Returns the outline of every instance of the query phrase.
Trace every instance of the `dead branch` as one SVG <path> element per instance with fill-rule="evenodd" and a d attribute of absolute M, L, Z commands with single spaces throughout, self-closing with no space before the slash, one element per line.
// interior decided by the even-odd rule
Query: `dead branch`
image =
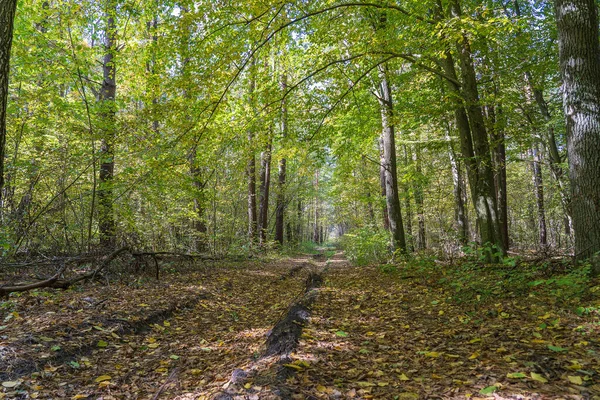
<path fill-rule="evenodd" d="M 24 285 L 10 286 L 0 286 L 0 295 L 5 297 L 9 294 L 13 292 L 21 292 L 43 287 L 47 287 L 53 285 L 65 271 L 68 264 L 64 262 L 62 266 L 57 273 L 48 279 L 43 281 Z"/>
<path fill-rule="evenodd" d="M 101 272 L 120 254 L 129 250 L 129 246 L 124 246 L 110 253 L 96 269 L 87 273 L 77 276 L 69 280 L 59 280 L 60 276 L 64 273 L 68 265 L 66 261 L 62 261 L 62 266 L 56 274 L 45 280 L 38 282 L 29 284 L 9 286 L 0 286 L 0 295 L 5 297 L 12 292 L 21 292 L 44 287 L 66 289 L 78 282 L 93 279 Z"/>

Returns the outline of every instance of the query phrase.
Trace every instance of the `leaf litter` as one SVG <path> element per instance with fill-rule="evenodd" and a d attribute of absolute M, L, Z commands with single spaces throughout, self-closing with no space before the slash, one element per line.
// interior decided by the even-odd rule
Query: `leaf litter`
<path fill-rule="evenodd" d="M 527 293 L 457 302 L 451 286 L 439 284 L 439 277 L 423 274 L 387 274 L 374 267 L 352 267 L 338 254 L 330 261 L 311 311 L 310 323 L 304 327 L 298 347 L 286 358 L 262 357 L 268 333 L 302 291 L 313 260 L 302 259 L 264 263 L 225 264 L 166 276 L 159 282 L 147 282 L 138 286 L 87 286 L 82 290 L 35 292 L 12 297 L 4 308 L 0 344 L 2 384 L 0 398 L 143 399 L 237 399 L 302 398 L 411 399 L 431 398 L 600 399 L 600 324 L 596 315 L 582 316 L 567 308 L 560 308 L 551 298 Z M 19 372 L 19 360 L 30 363 Z"/>

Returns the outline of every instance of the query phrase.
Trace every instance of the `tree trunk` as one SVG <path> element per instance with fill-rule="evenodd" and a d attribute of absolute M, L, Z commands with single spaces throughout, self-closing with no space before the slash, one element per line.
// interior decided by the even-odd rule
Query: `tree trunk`
<path fill-rule="evenodd" d="M 410 252 L 414 251 L 414 239 L 412 222 L 413 220 L 413 215 L 411 199 L 411 194 L 410 190 L 405 190 L 404 197 L 405 218 L 403 220 L 405 224 L 405 231 L 406 239 L 407 251 Z M 410 154 L 409 148 L 405 143 L 403 146 L 404 164 L 409 165 L 411 161 L 412 157 Z"/>
<path fill-rule="evenodd" d="M 196 149 L 194 148 L 190 153 L 189 157 L 190 173 L 194 190 L 193 202 L 195 215 L 193 222 L 194 234 L 194 247 L 196 251 L 203 252 L 207 250 L 207 233 L 208 231 L 205 219 L 204 189 L 206 184 L 203 180 L 202 172 L 201 168 L 197 165 L 196 154 Z"/>
<path fill-rule="evenodd" d="M 414 193 L 418 224 L 417 249 L 423 251 L 426 247 L 426 230 L 425 225 L 424 202 L 421 161 L 421 153 L 420 144 L 415 144 L 415 151 L 412 156 L 415 163 L 416 172 L 418 179 L 414 184 Z"/>
<path fill-rule="evenodd" d="M 448 152 L 451 166 L 453 181 L 453 191 L 455 207 L 455 221 L 459 243 L 464 246 L 468 241 L 468 225 L 463 193 L 463 181 L 460 163 L 456 156 L 450 134 L 450 126 L 448 122 L 446 122 L 446 139 L 448 142 Z"/>
<path fill-rule="evenodd" d="M 381 187 L 380 194 L 385 201 L 386 197 L 385 169 L 385 160 L 383 148 L 383 138 L 384 137 L 380 136 L 378 143 L 380 158 L 380 189 Z M 387 204 L 384 203 L 382 209 L 383 225 L 385 230 L 390 230 L 389 222 L 389 218 L 387 208 Z"/>
<path fill-rule="evenodd" d="M 278 180 L 278 185 L 276 209 L 276 219 L 275 240 L 281 245 L 283 245 L 284 231 L 285 201 L 286 166 L 287 159 L 283 158 L 279 161 Z M 288 128 L 287 101 L 285 97 L 283 97 L 281 105 L 281 134 L 283 139 L 287 136 Z M 285 95 L 287 88 L 287 76 L 286 72 L 283 72 L 281 78 L 281 92 Z"/>
<path fill-rule="evenodd" d="M 392 237 L 392 246 L 394 250 L 399 250 L 405 253 L 407 250 L 404 230 L 401 213 L 398 189 L 396 157 L 395 136 L 393 120 L 393 105 L 390 85 L 388 79 L 387 65 L 384 64 L 379 66 L 379 75 L 380 83 L 378 99 L 380 104 L 382 127 L 381 140 L 383 147 L 384 158 L 383 163 L 385 174 L 386 202 L 389 220 L 389 227 Z"/>
<path fill-rule="evenodd" d="M 539 243 L 540 247 L 544 250 L 547 246 L 547 233 L 545 211 L 543 182 L 540 159 L 538 145 L 536 142 L 532 148 L 533 164 L 532 162 L 533 181 L 536 200 L 538 211 L 538 221 Z"/>
<path fill-rule="evenodd" d="M 248 184 L 248 237 L 253 243 L 257 243 L 258 223 L 256 193 L 256 161 L 254 149 L 254 136 L 251 128 L 248 131 L 248 143 L 250 151 L 246 169 Z M 254 66 L 255 62 L 253 59 L 251 66 L 250 75 L 249 96 L 252 108 L 254 108 L 254 93 L 256 84 L 254 74 Z"/>
<path fill-rule="evenodd" d="M 116 40 L 117 36 L 116 25 L 116 1 L 110 0 L 105 13 L 106 22 L 105 35 L 105 53 L 102 66 L 103 72 L 103 81 L 99 95 L 99 99 L 102 104 L 103 124 L 103 133 L 101 142 L 98 199 L 98 210 L 100 241 L 101 247 L 114 248 L 116 244 L 116 238 L 113 201 L 114 155 L 114 145 L 116 129 L 116 106 L 115 102 L 116 92 L 115 65 L 115 54 L 117 50 Z"/>
<path fill-rule="evenodd" d="M 316 190 L 314 208 L 314 216 L 313 237 L 313 241 L 318 244 L 320 242 L 319 229 L 319 194 L 318 190 L 319 184 L 319 171 L 317 170 L 315 174 L 315 188 Z"/>
<path fill-rule="evenodd" d="M 569 162 L 569 173 L 571 184 L 571 206 L 575 239 L 575 256 L 579 259 L 587 259 L 600 251 L 600 159 L 600 53 L 598 35 L 598 14 L 596 2 L 592 0 L 555 0 L 555 13 L 557 22 L 559 45 L 559 56 L 562 81 L 563 104 L 566 121 L 567 147 Z M 595 272 L 600 274 L 600 263 L 595 262 Z"/>
<path fill-rule="evenodd" d="M 269 192 L 270 188 L 271 162 L 271 150 L 272 144 L 270 134 L 268 140 L 265 150 L 261 154 L 260 188 L 259 209 L 258 229 L 259 233 L 259 243 L 262 245 L 266 244 L 267 236 Z"/>
<path fill-rule="evenodd" d="M 496 196 L 498 208 L 498 217 L 501 236 L 505 251 L 509 249 L 508 214 L 507 188 L 506 167 L 506 151 L 504 131 L 504 124 L 501 105 L 489 105 L 485 107 L 489 123 L 489 128 L 492 152 L 492 157 L 494 169 L 494 180 Z"/>
<path fill-rule="evenodd" d="M 16 0 L 5 0 L 0 8 L 0 215 L 3 207 L 2 196 L 4 185 L 4 162 L 7 130 L 6 121 L 7 114 L 6 114 L 8 98 L 8 88 L 10 69 L 10 58 L 13 36 L 14 19 L 16 11 Z"/>

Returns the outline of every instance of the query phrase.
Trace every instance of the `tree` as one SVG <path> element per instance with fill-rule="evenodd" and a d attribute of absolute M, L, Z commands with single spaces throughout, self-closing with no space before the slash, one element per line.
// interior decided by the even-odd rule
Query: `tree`
<path fill-rule="evenodd" d="M 571 184 L 571 205 L 575 237 L 575 254 L 578 259 L 586 259 L 600 251 L 600 160 L 600 50 L 598 36 L 598 12 L 595 0 L 555 0 L 555 10 L 558 32 L 559 54 L 562 83 L 563 104 L 566 124 L 569 162 L 569 173 Z M 595 272 L 600 274 L 600 264 L 596 263 Z"/>
<path fill-rule="evenodd" d="M 103 79 L 99 94 L 99 100 L 102 104 L 103 112 L 103 133 L 100 152 L 99 188 L 98 193 L 100 243 L 102 247 L 111 248 L 115 246 L 116 238 L 113 201 L 114 203 L 113 189 L 114 167 L 114 143 L 116 135 L 116 72 L 115 57 L 117 49 L 117 28 L 116 24 L 117 6 L 116 0 L 107 0 L 105 14 L 105 24 L 104 39 L 105 53 L 102 65 Z"/>
<path fill-rule="evenodd" d="M 6 114 L 8 98 L 8 89 L 10 66 L 10 59 L 13 36 L 14 19 L 16 11 L 16 0 L 5 0 L 0 8 L 0 208 L 2 204 L 2 193 L 4 186 L 4 165 L 6 138 L 7 133 Z"/>

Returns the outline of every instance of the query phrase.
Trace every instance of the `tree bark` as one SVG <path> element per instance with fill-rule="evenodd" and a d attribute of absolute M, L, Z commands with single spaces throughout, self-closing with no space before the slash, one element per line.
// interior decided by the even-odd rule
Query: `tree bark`
<path fill-rule="evenodd" d="M 571 206 L 575 238 L 575 256 L 579 259 L 588 259 L 600 251 L 600 159 L 600 52 L 598 36 L 598 12 L 595 0 L 555 0 L 555 10 L 558 32 L 560 68 L 562 79 L 563 106 L 566 120 L 567 146 L 569 161 L 569 173 L 571 184 Z M 600 274 L 600 262 L 595 262 L 595 273 Z"/>
<path fill-rule="evenodd" d="M 113 201 L 114 155 L 114 144 L 116 129 L 116 107 L 115 103 L 116 93 L 116 83 L 115 54 L 117 50 L 116 38 L 117 34 L 116 25 L 116 4 L 115 0 L 109 0 L 105 13 L 106 22 L 105 33 L 105 53 L 102 66 L 103 74 L 103 80 L 99 94 L 99 99 L 102 104 L 103 124 L 103 134 L 101 142 L 98 199 L 98 210 L 100 241 L 101 246 L 107 248 L 114 248 L 116 244 L 116 238 Z"/>
<path fill-rule="evenodd" d="M 389 227 L 392 237 L 392 246 L 394 250 L 399 250 L 405 253 L 407 250 L 399 198 L 397 176 L 395 137 L 395 132 L 393 120 L 393 104 L 391 92 L 391 88 L 389 83 L 387 65 L 384 64 L 379 66 L 379 75 L 380 83 L 378 99 L 380 104 L 382 127 L 381 139 L 383 147 L 384 158 L 383 163 L 385 174 L 386 202 L 389 220 Z"/>
<path fill-rule="evenodd" d="M 545 211 L 543 182 L 540 159 L 538 145 L 536 142 L 532 148 L 533 161 L 532 166 L 534 190 L 535 194 L 538 212 L 538 222 L 539 244 L 542 249 L 544 249 L 548 246 L 547 239 L 547 232 Z"/>
<path fill-rule="evenodd" d="M 250 152 L 246 169 L 248 184 L 248 237 L 253 243 L 257 243 L 258 223 L 256 193 L 256 161 L 254 149 L 254 136 L 251 128 L 248 131 L 248 141 Z M 255 61 L 253 60 L 251 65 L 250 74 L 249 96 L 252 108 L 254 108 L 254 94 L 256 85 L 254 73 Z"/>
<path fill-rule="evenodd" d="M 489 122 L 489 129 L 493 164 L 494 168 L 494 181 L 498 211 L 498 220 L 502 240 L 505 250 L 509 250 L 508 212 L 507 189 L 506 162 L 506 147 L 505 142 L 503 114 L 501 105 L 490 105 L 486 106 L 486 112 Z"/>
<path fill-rule="evenodd" d="M 208 230 L 205 218 L 205 195 L 204 191 L 207 182 L 203 178 L 201 169 L 197 164 L 197 152 L 195 146 L 190 153 L 189 157 L 190 173 L 192 181 L 192 185 L 194 189 L 193 200 L 194 211 L 196 215 L 193 221 L 194 235 L 194 249 L 199 252 L 203 252 L 207 250 L 207 234 Z"/>
<path fill-rule="evenodd" d="M 385 160 L 383 148 L 383 138 L 381 135 L 378 140 L 378 145 L 380 157 L 380 193 L 381 197 L 385 200 L 386 199 L 385 166 Z M 388 204 L 384 203 L 382 209 L 383 226 L 385 230 L 390 230 L 389 222 L 389 218 L 387 209 L 387 205 Z"/>
<path fill-rule="evenodd" d="M 446 139 L 448 142 L 448 152 L 451 166 L 453 181 L 453 191 L 455 207 L 455 219 L 456 229 L 458 233 L 458 239 L 460 244 L 464 246 L 468 241 L 468 225 L 463 192 L 463 180 L 460 162 L 457 158 L 455 153 L 450 134 L 450 125 L 446 120 Z"/>
<path fill-rule="evenodd" d="M 259 209 L 258 229 L 259 233 L 259 243 L 262 245 L 266 244 L 268 223 L 268 209 L 271 171 L 271 155 L 272 139 L 270 134 L 265 149 L 261 154 L 260 188 Z"/>
<path fill-rule="evenodd" d="M 14 19 L 16 11 L 16 0 L 5 0 L 0 8 L 0 214 L 3 207 L 2 196 L 4 185 L 4 163 L 7 129 L 6 121 L 7 113 L 7 109 L 10 67 L 10 57 L 13 38 Z"/>
<path fill-rule="evenodd" d="M 421 157 L 421 153 L 420 144 L 415 144 L 415 151 L 413 154 L 413 160 L 415 164 L 416 173 L 419 178 L 414 184 L 414 193 L 418 224 L 417 247 L 418 250 L 424 250 L 426 247 L 426 230 L 425 226 L 424 203 L 424 199 L 422 178 Z"/>
<path fill-rule="evenodd" d="M 276 208 L 276 213 L 275 240 L 281 245 L 283 245 L 284 237 L 285 198 L 286 170 L 286 165 L 287 161 L 286 158 L 281 158 L 279 162 L 278 179 L 278 186 Z M 283 97 L 281 105 L 281 134 L 283 139 L 287 136 L 288 128 L 287 101 L 285 97 Z M 287 75 L 284 71 L 281 76 L 281 80 L 280 84 L 282 93 L 285 94 L 287 91 Z"/>

